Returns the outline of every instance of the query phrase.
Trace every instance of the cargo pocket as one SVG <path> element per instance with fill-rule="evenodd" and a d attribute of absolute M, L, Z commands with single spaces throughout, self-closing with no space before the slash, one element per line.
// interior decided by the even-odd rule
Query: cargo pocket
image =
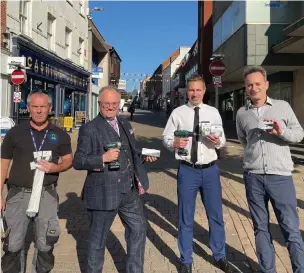
<path fill-rule="evenodd" d="M 50 246 L 52 246 L 56 243 L 57 243 L 59 238 L 60 232 L 60 227 L 59 223 L 57 219 L 53 220 L 51 220 L 48 222 L 48 226 L 46 234 L 46 244 Z"/>

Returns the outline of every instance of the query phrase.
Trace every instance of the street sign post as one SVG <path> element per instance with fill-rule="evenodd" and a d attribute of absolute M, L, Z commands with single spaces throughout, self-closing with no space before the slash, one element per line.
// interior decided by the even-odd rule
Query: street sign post
<path fill-rule="evenodd" d="M 215 60 L 210 63 L 209 68 L 210 73 L 214 76 L 218 76 L 219 77 L 223 75 L 225 73 L 226 69 L 224 62 L 220 60 Z"/>
<path fill-rule="evenodd" d="M 14 99 L 16 115 L 16 124 L 19 124 L 19 102 L 21 101 L 21 97 L 20 86 L 25 80 L 25 73 L 24 71 L 20 69 L 17 69 L 13 71 L 11 75 L 11 80 L 14 86 Z"/>
<path fill-rule="evenodd" d="M 14 85 L 21 85 L 25 80 L 25 72 L 23 70 L 19 69 L 15 70 L 14 70 L 11 75 L 11 80 Z"/>
<path fill-rule="evenodd" d="M 213 80 L 215 88 L 215 106 L 218 110 L 219 106 L 219 98 L 218 100 L 219 94 L 218 94 L 219 92 L 218 87 L 222 87 L 222 85 L 221 76 L 225 73 L 226 69 L 224 62 L 220 59 L 215 59 L 210 63 L 209 68 L 210 73 L 213 75 Z"/>

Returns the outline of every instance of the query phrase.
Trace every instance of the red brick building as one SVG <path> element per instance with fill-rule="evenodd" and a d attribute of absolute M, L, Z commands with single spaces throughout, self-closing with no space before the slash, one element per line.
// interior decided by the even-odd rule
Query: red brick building
<path fill-rule="evenodd" d="M 198 63 L 198 73 L 202 75 L 206 81 L 206 85 L 212 84 L 212 77 L 209 71 L 210 58 L 211 58 L 213 51 L 213 24 L 212 20 L 213 6 L 213 1 L 198 1 L 198 50 L 199 54 Z M 212 94 L 207 92 L 204 99 L 204 102 L 207 103 Z"/>

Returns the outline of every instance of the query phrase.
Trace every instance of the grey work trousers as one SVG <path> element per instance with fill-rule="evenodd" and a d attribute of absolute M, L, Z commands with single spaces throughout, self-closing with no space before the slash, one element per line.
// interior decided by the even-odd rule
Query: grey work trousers
<path fill-rule="evenodd" d="M 1 264 L 3 273 L 21 273 L 25 272 L 26 261 L 24 261 L 24 250 L 23 252 L 24 243 L 30 221 L 34 221 L 35 227 L 35 254 L 34 256 L 32 272 L 43 273 L 51 272 L 54 266 L 54 256 L 53 254 L 54 244 L 58 241 L 60 233 L 60 228 L 57 214 L 58 208 L 58 197 L 56 187 L 43 188 L 40 203 L 39 211 L 36 217 L 30 218 L 25 214 L 28 206 L 31 194 L 30 190 L 17 187 L 11 187 L 8 192 L 5 214 L 6 221 L 8 226 L 11 230 L 4 243 L 3 249 L 5 253 L 2 257 Z"/>

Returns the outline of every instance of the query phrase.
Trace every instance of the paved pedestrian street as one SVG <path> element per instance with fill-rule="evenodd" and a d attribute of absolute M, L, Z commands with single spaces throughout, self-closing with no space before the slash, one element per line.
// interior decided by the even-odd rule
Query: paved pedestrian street
<path fill-rule="evenodd" d="M 166 120 L 163 114 L 140 110 L 137 110 L 132 123 L 135 129 L 139 147 L 161 149 L 161 159 L 154 163 L 146 163 L 150 180 L 150 188 L 148 194 L 143 197 L 147 217 L 149 221 L 145 257 L 145 273 L 178 272 L 179 265 L 178 260 L 179 254 L 177 244 L 177 215 L 176 172 L 177 165 L 172 154 L 164 149 L 161 142 L 161 136 Z M 242 178 L 241 159 L 242 149 L 236 140 L 227 141 L 226 149 L 222 151 L 222 158 L 219 162 L 222 169 L 222 179 L 224 214 L 227 242 L 227 258 L 243 272 L 251 272 L 259 270 L 255 253 L 254 235 L 246 201 L 244 185 Z M 71 170 L 61 175 L 58 188 L 60 201 L 59 210 L 59 215 L 62 233 L 55 250 L 55 267 L 52 273 L 76 272 L 83 272 L 86 256 L 86 248 L 89 225 L 88 216 L 82 204 L 80 197 L 86 172 Z M 193 272 L 222 272 L 213 265 L 212 253 L 208 247 L 208 223 L 205 211 L 199 196 L 198 195 L 196 209 L 194 229 L 194 259 Z M 104 269 L 104 273 L 125 272 L 126 247 L 124 239 L 124 229 L 118 217 L 112 227 L 108 238 Z M 273 210 L 271 210 L 271 229 L 275 245 L 277 261 L 277 272 L 292 272 L 288 253 L 284 245 L 284 240 L 277 224 Z M 304 166 L 297 165 L 294 176 L 297 191 L 298 207 L 300 218 L 302 235 L 304 236 L 304 183 L 303 174 Z M 75 152 L 78 131 L 74 130 L 71 135 Z M 28 253 L 28 267 L 30 267 L 30 259 L 33 254 L 33 243 Z M 130 115 L 126 113 L 126 118 Z"/>

